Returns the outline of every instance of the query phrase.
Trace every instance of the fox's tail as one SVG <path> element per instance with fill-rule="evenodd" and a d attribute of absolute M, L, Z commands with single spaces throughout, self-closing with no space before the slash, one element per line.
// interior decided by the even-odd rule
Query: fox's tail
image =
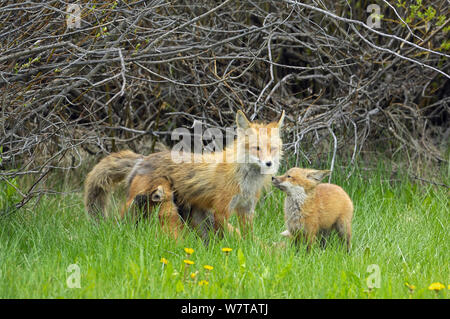
<path fill-rule="evenodd" d="M 133 169 L 138 161 L 144 157 L 129 150 L 125 150 L 117 153 L 113 153 L 101 160 L 89 173 L 85 181 L 85 191 L 84 196 L 85 206 L 88 212 L 92 215 L 98 217 L 99 214 L 104 215 L 105 213 L 105 208 L 109 192 L 110 192 L 114 185 L 124 180 Z"/>

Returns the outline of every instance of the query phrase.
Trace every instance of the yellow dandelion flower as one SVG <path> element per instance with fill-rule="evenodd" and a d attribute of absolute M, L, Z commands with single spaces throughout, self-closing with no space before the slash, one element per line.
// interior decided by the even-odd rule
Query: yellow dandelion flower
<path fill-rule="evenodd" d="M 208 265 L 204 265 L 204 269 L 208 270 L 209 271 L 213 270 L 215 268 L 212 266 Z"/>
<path fill-rule="evenodd" d="M 232 251 L 232 248 L 224 247 L 226 248 L 222 248 L 222 251 L 226 253 L 228 253 Z"/>
<path fill-rule="evenodd" d="M 209 282 L 205 280 L 201 280 L 199 283 L 200 286 L 204 286 L 205 284 L 205 286 L 209 284 Z"/>
<path fill-rule="evenodd" d="M 194 261 L 186 259 L 182 261 L 184 262 L 184 263 L 188 265 L 193 265 L 194 263 Z"/>
<path fill-rule="evenodd" d="M 168 262 L 168 260 L 162 257 L 160 260 L 160 262 L 166 265 Z"/>
<path fill-rule="evenodd" d="M 194 249 L 190 248 L 184 248 L 184 251 L 189 255 L 193 254 L 194 253 Z"/>
<path fill-rule="evenodd" d="M 441 284 L 443 283 L 436 282 L 434 283 L 433 283 L 427 288 L 430 290 L 439 291 L 443 289 L 445 289 L 445 285 Z"/>
<path fill-rule="evenodd" d="M 191 279 L 195 279 L 196 275 L 197 277 L 197 272 L 193 273 L 190 274 Z"/>
<path fill-rule="evenodd" d="M 414 285 L 410 285 L 410 284 L 406 282 L 405 285 L 408 289 L 412 291 L 416 289 L 416 286 Z"/>

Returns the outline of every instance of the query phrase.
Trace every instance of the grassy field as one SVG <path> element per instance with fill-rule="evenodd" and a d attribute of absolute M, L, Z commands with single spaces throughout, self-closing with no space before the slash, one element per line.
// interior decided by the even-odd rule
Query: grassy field
<path fill-rule="evenodd" d="M 356 170 L 348 180 L 345 172 L 335 173 L 332 182 L 340 185 L 349 193 L 355 204 L 352 250 L 348 255 L 340 245 L 337 236 L 333 236 L 325 250 L 316 245 L 310 254 L 306 254 L 304 248 L 297 250 L 289 246 L 283 249 L 273 243 L 285 241 L 279 235 L 284 229 L 282 208 L 284 195 L 273 188 L 258 205 L 255 220 L 255 235 L 259 241 L 249 239 L 239 240 L 230 235 L 222 239 L 213 239 L 207 248 L 194 233 L 186 232 L 183 240 L 176 243 L 163 235 L 155 218 L 136 227 L 130 223 L 120 223 L 110 220 L 96 224 L 86 218 L 80 193 L 45 197 L 34 207 L 30 204 L 26 210 L 0 218 L 0 298 L 448 298 L 450 280 L 449 257 L 450 240 L 449 231 L 449 193 L 448 188 L 416 183 L 403 176 L 392 176 L 382 168 L 374 172 Z M 0 201 L 4 204 L 15 194 L 3 183 Z M 188 258 L 195 263 L 189 266 L 182 262 L 188 257 L 183 248 L 192 248 L 195 252 Z M 441 282 L 446 288 L 438 292 L 427 289 L 434 282 Z M 67 284 L 75 283 L 79 269 L 80 288 L 69 288 Z M 233 248 L 228 254 L 222 251 L 223 247 Z M 369 289 L 368 282 L 380 286 Z M 204 265 L 213 266 L 212 270 L 205 269 Z M 416 287 L 409 290 L 405 283 Z M 237 224 L 234 216 L 230 222 Z M 160 262 L 165 257 L 167 264 Z"/>

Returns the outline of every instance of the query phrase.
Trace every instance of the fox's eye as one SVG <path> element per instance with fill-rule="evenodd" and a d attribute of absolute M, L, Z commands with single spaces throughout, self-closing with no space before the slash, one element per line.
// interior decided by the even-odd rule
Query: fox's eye
<path fill-rule="evenodd" d="M 260 151 L 260 147 L 258 146 L 256 146 L 251 148 L 255 149 L 253 150 Z"/>
<path fill-rule="evenodd" d="M 288 174 L 287 178 L 291 178 L 290 174 L 289 176 Z"/>

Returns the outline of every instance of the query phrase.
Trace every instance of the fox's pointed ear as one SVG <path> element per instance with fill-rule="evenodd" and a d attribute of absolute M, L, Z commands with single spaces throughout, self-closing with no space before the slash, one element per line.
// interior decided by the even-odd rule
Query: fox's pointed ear
<path fill-rule="evenodd" d="M 236 123 L 238 128 L 244 129 L 248 129 L 250 126 L 250 122 L 245 115 L 241 110 L 238 110 L 236 116 Z"/>
<path fill-rule="evenodd" d="M 285 116 L 285 112 L 283 109 L 280 119 L 278 121 L 278 125 L 277 123 L 278 128 L 282 128 L 284 121 Z"/>
<path fill-rule="evenodd" d="M 331 171 L 329 170 L 314 170 L 307 174 L 307 178 L 313 180 L 317 182 L 321 182 L 323 178 L 324 178 L 330 175 Z"/>

